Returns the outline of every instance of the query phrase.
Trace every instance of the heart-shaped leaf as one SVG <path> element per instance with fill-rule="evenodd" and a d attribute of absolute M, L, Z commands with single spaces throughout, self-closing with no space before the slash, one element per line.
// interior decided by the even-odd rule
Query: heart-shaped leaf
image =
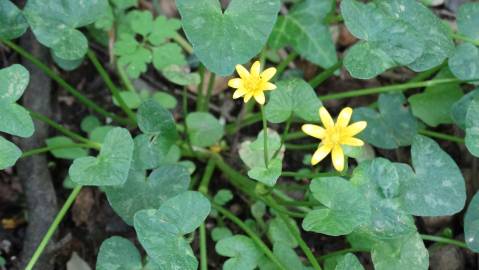
<path fill-rule="evenodd" d="M 140 242 L 154 262 L 159 265 L 160 269 L 173 269 L 196 270 L 198 266 L 198 262 L 190 246 L 183 236 L 194 231 L 206 218 L 210 211 L 210 203 L 200 192 L 187 191 L 167 200 L 162 204 L 158 210 L 142 210 L 136 213 L 134 219 L 134 226 Z"/>
<path fill-rule="evenodd" d="M 312 62 L 324 68 L 327 68 L 335 64 L 337 60 L 335 46 L 328 25 L 324 23 L 325 18 L 331 11 L 333 7 L 334 1 L 330 0 L 319 1 L 315 0 L 306 0 L 297 4 L 284 16 L 279 17 L 272 32 L 268 44 L 275 49 L 280 49 L 289 43 L 302 56 Z"/>
<path fill-rule="evenodd" d="M 456 77 L 462 80 L 470 80 L 479 79 L 479 49 L 471 43 L 465 43 L 458 45 L 453 54 L 449 59 L 448 64 L 451 70 Z"/>
<path fill-rule="evenodd" d="M 228 8 L 223 12 L 219 0 L 176 0 L 178 10 L 181 14 L 183 27 L 187 37 L 193 46 L 194 52 L 199 59 L 209 70 L 222 76 L 230 74 L 233 72 L 235 65 L 247 62 L 258 53 L 266 42 L 276 21 L 280 5 L 280 0 L 232 0 L 229 4 Z"/>
<path fill-rule="evenodd" d="M 379 113 L 372 109 L 364 107 L 357 109 L 353 115 L 353 120 L 356 121 L 362 120 L 367 121 L 368 125 L 364 131 L 357 136 L 376 147 L 387 149 L 394 149 L 400 146 L 405 146 L 410 145 L 414 136 L 417 132 L 418 126 L 417 122 L 411 112 L 404 104 L 406 101 L 403 94 L 381 94 L 378 100 Z"/>
<path fill-rule="evenodd" d="M 73 182 L 83 185 L 103 186 L 122 185 L 127 179 L 131 163 L 134 145 L 133 140 L 128 130 L 121 128 L 114 128 L 108 132 L 103 143 L 98 157 L 83 157 L 75 159 L 69 170 L 69 174 Z"/>
<path fill-rule="evenodd" d="M 105 187 L 105 191 L 111 206 L 115 211 L 127 223 L 132 225 L 135 213 L 141 210 L 146 209 L 159 208 L 161 204 L 170 198 L 175 196 L 187 190 L 190 182 L 190 177 L 189 173 L 185 167 L 177 164 L 165 164 L 154 170 L 147 178 L 144 171 L 140 171 L 130 170 L 129 176 L 127 180 L 123 185 L 117 186 Z"/>
<path fill-rule="evenodd" d="M 348 253 L 342 257 L 335 268 L 335 270 L 364 270 L 364 268 L 361 264 L 360 262 L 355 255 L 351 253 Z"/>
<path fill-rule="evenodd" d="M 114 236 L 107 239 L 101 244 L 97 259 L 96 266 L 96 270 L 110 270 L 114 269 L 121 270 L 142 270 L 143 268 L 141 255 L 133 243 L 126 239 L 118 236 Z"/>
<path fill-rule="evenodd" d="M 142 132 L 148 135 L 153 135 L 162 137 L 162 140 L 167 140 L 171 142 L 171 144 L 175 143 L 178 137 L 175 123 L 171 112 L 164 108 L 156 101 L 152 99 L 149 99 L 141 104 L 138 110 L 137 117 L 139 127 Z"/>
<path fill-rule="evenodd" d="M 348 234 L 359 226 L 369 222 L 371 215 L 371 211 L 369 205 L 358 189 L 345 179 L 338 177 L 325 177 L 327 178 L 315 179 L 311 182 L 310 189 L 316 199 L 327 207 L 319 208 L 313 210 L 308 213 L 303 221 L 302 227 L 307 231 L 312 231 L 329 235 L 336 236 Z"/>
<path fill-rule="evenodd" d="M 265 107 L 265 111 L 267 120 L 273 123 L 280 123 L 285 121 L 294 115 L 308 122 L 315 122 L 318 118 L 318 111 L 322 104 L 311 86 L 303 80 L 299 79 L 289 79 L 277 83 L 277 91 L 271 91 L 270 100 Z"/>
<path fill-rule="evenodd" d="M 462 210 L 465 204 L 466 197 L 465 186 L 465 182 L 460 170 L 454 161 L 447 153 L 442 150 L 436 142 L 429 138 L 423 136 L 417 135 L 414 139 L 411 150 L 412 162 L 415 172 L 413 177 L 406 178 L 407 182 L 404 186 L 405 190 L 402 196 L 403 205 L 408 213 L 418 216 L 437 216 L 452 215 Z"/>
<path fill-rule="evenodd" d="M 465 125 L 466 123 L 465 130 L 466 135 L 465 138 L 465 142 L 466 146 L 470 153 L 477 157 L 479 156 L 479 98 L 474 98 L 470 103 L 467 110 L 466 118 Z"/>
<path fill-rule="evenodd" d="M 344 62 L 345 66 L 353 77 L 364 79 L 372 78 L 388 69 L 396 66 L 405 65 L 417 72 L 427 70 L 440 64 L 448 57 L 454 48 L 448 29 L 429 9 L 416 0 L 397 0 L 375 1 L 365 4 L 355 0 L 346 0 L 341 2 L 341 11 L 347 27 L 352 34 L 362 40 L 347 53 Z"/>
<path fill-rule="evenodd" d="M 212 115 L 208 113 L 204 112 L 195 112 L 187 115 L 186 119 L 186 123 L 188 127 L 188 133 L 189 139 L 194 146 L 203 147 L 208 147 L 218 143 L 224 134 L 224 126 Z"/>
<path fill-rule="evenodd" d="M 33 134 L 34 130 L 33 122 L 28 111 L 21 106 L 14 103 L 19 100 L 28 85 L 29 79 L 29 72 L 21 65 L 16 64 L 0 70 L 0 131 L 22 137 L 29 137 Z"/>
<path fill-rule="evenodd" d="M 257 266 L 261 257 L 263 256 L 263 253 L 249 237 L 242 235 L 236 235 L 231 237 L 225 238 L 217 242 L 215 249 L 218 254 L 223 256 L 230 257 L 224 264 L 223 267 L 224 270 L 254 270 Z"/>
<path fill-rule="evenodd" d="M 398 239 L 380 242 L 374 246 L 371 255 L 375 270 L 402 270 L 406 269 L 423 270 L 427 270 L 429 266 L 429 257 L 428 252 L 424 245 L 423 241 L 418 233 L 415 233 Z"/>
<path fill-rule="evenodd" d="M 144 134 L 141 134 L 134 138 L 135 149 L 134 147 L 132 166 L 138 170 L 145 170 L 157 168 L 160 164 L 171 163 L 176 163 L 179 159 L 179 151 L 178 147 L 165 137 L 161 136 L 148 136 Z"/>
<path fill-rule="evenodd" d="M 469 205 L 464 218 L 464 227 L 465 241 L 468 247 L 475 252 L 479 252 L 479 210 L 478 212 L 479 206 L 479 192 L 475 194 Z"/>
<path fill-rule="evenodd" d="M 0 137 L 0 170 L 2 170 L 13 166 L 20 157 L 21 157 L 22 153 L 20 149 L 14 144 L 7 140 L 1 136 Z"/>
<path fill-rule="evenodd" d="M 17 38 L 23 35 L 27 29 L 28 25 L 26 20 L 23 15 L 20 9 L 16 6 L 9 0 L 0 1 L 0 38 L 8 40 Z"/>
<path fill-rule="evenodd" d="M 55 0 L 29 0 L 24 9 L 24 14 L 38 41 L 47 47 L 51 48 L 56 56 L 65 60 L 76 60 L 82 58 L 86 53 L 88 49 L 88 42 L 86 38 L 77 28 L 85 26 L 93 23 L 104 16 L 108 10 L 108 1 L 104 0 L 79 1 L 73 0 L 59 1 Z"/>

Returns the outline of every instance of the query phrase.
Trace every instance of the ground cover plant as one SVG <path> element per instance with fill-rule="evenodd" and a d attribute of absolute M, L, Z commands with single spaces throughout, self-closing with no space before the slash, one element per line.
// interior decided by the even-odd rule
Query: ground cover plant
<path fill-rule="evenodd" d="M 479 150 L 479 2 L 418 0 L 230 0 L 178 0 L 174 1 L 120 0 L 1 0 L 0 5 L 0 165 L 0 269 L 191 270 L 195 269 L 268 270 L 324 269 L 328 270 L 479 269 L 479 188 L 477 158 Z"/>

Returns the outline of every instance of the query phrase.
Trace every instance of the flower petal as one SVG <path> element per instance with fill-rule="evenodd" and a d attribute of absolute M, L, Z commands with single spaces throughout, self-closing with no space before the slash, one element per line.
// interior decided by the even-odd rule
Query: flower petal
<path fill-rule="evenodd" d="M 261 69 L 261 65 L 260 61 L 255 61 L 251 67 L 250 72 L 251 75 L 255 77 L 259 77 L 260 75 Z"/>
<path fill-rule="evenodd" d="M 334 122 L 331 116 L 324 106 L 319 109 L 319 114 L 321 121 L 326 129 L 333 128 L 334 126 Z"/>
<path fill-rule="evenodd" d="M 266 82 L 264 86 L 264 87 L 263 91 L 274 90 L 277 88 L 275 84 L 268 82 Z"/>
<path fill-rule="evenodd" d="M 259 104 L 264 105 L 265 101 L 265 96 L 263 92 L 262 91 L 257 93 L 254 96 L 255 99 Z"/>
<path fill-rule="evenodd" d="M 333 166 L 336 170 L 340 172 L 344 170 L 344 162 L 345 160 L 343 150 L 340 145 L 335 145 L 332 150 L 332 160 Z"/>
<path fill-rule="evenodd" d="M 352 137 L 359 133 L 365 129 L 367 125 L 367 122 L 365 121 L 358 121 L 360 122 L 356 122 L 350 125 L 345 128 L 345 135 Z"/>
<path fill-rule="evenodd" d="M 303 124 L 301 128 L 303 132 L 310 136 L 311 136 L 318 139 L 322 139 L 325 137 L 326 133 L 325 129 L 317 125 L 309 124 Z"/>
<path fill-rule="evenodd" d="M 243 80 L 239 78 L 235 78 L 228 81 L 228 86 L 232 88 L 238 88 L 242 87 L 243 84 Z"/>
<path fill-rule="evenodd" d="M 317 164 L 327 156 L 331 151 L 331 146 L 329 145 L 320 145 L 316 151 L 314 153 L 311 160 L 311 163 L 313 166 Z"/>
<path fill-rule="evenodd" d="M 356 146 L 359 147 L 364 145 L 364 142 L 361 140 L 353 137 L 349 137 L 341 141 L 341 144 L 352 146 Z"/>
<path fill-rule="evenodd" d="M 260 75 L 263 81 L 268 81 L 272 79 L 275 75 L 277 71 L 276 68 L 271 67 L 263 71 Z"/>
<path fill-rule="evenodd" d="M 336 126 L 342 127 L 346 127 L 349 123 L 352 115 L 353 110 L 349 107 L 344 107 L 346 108 L 343 108 L 338 116 L 336 123 Z"/>
<path fill-rule="evenodd" d="M 236 90 L 233 95 L 233 99 L 236 99 L 245 95 L 246 93 L 245 89 L 244 88 L 240 88 Z"/>
<path fill-rule="evenodd" d="M 247 103 L 253 96 L 253 94 L 249 93 L 247 93 L 244 97 L 244 102 Z"/>
<path fill-rule="evenodd" d="M 236 70 L 238 74 L 242 79 L 246 79 L 249 78 L 250 74 L 249 74 L 248 70 L 241 65 L 236 65 Z"/>

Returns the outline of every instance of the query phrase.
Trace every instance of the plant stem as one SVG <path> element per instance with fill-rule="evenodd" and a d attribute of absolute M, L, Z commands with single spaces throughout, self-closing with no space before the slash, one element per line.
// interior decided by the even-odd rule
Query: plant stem
<path fill-rule="evenodd" d="M 210 73 L 209 84 L 208 82 L 208 87 L 205 99 L 202 104 L 202 111 L 207 111 L 209 110 L 209 106 L 210 100 L 214 86 L 216 77 L 216 74 L 214 73 Z"/>
<path fill-rule="evenodd" d="M 211 157 L 208 161 L 207 165 L 202 178 L 199 186 L 198 191 L 206 195 L 208 195 L 209 184 L 215 168 L 215 159 Z M 205 221 L 200 226 L 199 232 L 200 238 L 200 264 L 201 262 L 200 269 L 203 270 L 208 270 L 207 255 L 206 234 Z"/>
<path fill-rule="evenodd" d="M 448 238 L 438 236 L 421 234 L 421 238 L 424 240 L 432 241 L 440 243 L 454 245 L 462 248 L 469 249 L 465 243 L 463 242 Z"/>
<path fill-rule="evenodd" d="M 200 63 L 199 70 L 200 78 L 200 82 L 198 86 L 197 87 L 197 91 L 196 110 L 198 111 L 200 110 L 203 102 L 204 90 L 205 75 L 206 75 L 205 67 L 201 64 Z"/>
<path fill-rule="evenodd" d="M 226 209 L 212 202 L 212 207 L 222 214 L 224 216 L 229 219 L 245 232 L 255 243 L 258 247 L 279 269 L 283 270 L 287 270 L 279 260 L 268 247 L 255 232 L 250 229 L 245 223 L 238 218 L 232 213 Z"/>
<path fill-rule="evenodd" d="M 122 66 L 117 62 L 116 66 L 117 68 L 118 74 L 125 87 L 127 90 L 132 92 L 137 93 L 137 92 L 133 84 Z"/>
<path fill-rule="evenodd" d="M 90 60 L 104 81 L 110 91 L 124 112 L 125 112 L 132 123 L 136 123 L 136 116 L 133 112 L 127 105 L 123 99 L 120 94 L 120 92 L 116 86 L 111 79 L 108 73 L 101 64 L 94 52 L 90 49 L 87 54 Z"/>
<path fill-rule="evenodd" d="M 452 36 L 454 39 L 459 40 L 465 41 L 473 44 L 476 46 L 479 46 L 479 40 L 475 40 L 463 35 L 457 33 L 453 33 Z"/>
<path fill-rule="evenodd" d="M 182 101 L 184 120 L 184 130 L 185 140 L 187 144 L 189 149 L 193 154 L 194 156 L 195 152 L 194 149 L 191 143 L 188 130 L 188 125 L 186 120 L 188 113 L 188 102 L 187 91 L 186 86 L 183 87 L 182 96 Z"/>
<path fill-rule="evenodd" d="M 342 65 L 342 60 L 338 60 L 335 64 L 327 69 L 320 73 L 308 82 L 311 86 L 312 88 L 316 88 L 318 86 L 333 75 Z"/>
<path fill-rule="evenodd" d="M 260 104 L 260 108 L 263 125 L 263 131 L 264 149 L 264 160 L 266 168 L 268 168 L 269 163 L 268 152 L 268 131 L 267 122 L 264 111 L 264 106 Z"/>
<path fill-rule="evenodd" d="M 207 252 L 206 237 L 206 233 L 205 222 L 201 223 L 199 228 L 200 244 L 200 269 L 202 270 L 206 270 L 208 269 Z"/>
<path fill-rule="evenodd" d="M 43 238 L 26 267 L 25 270 L 32 270 L 41 255 L 42 254 L 51 238 L 57 229 L 60 223 L 71 206 L 75 200 L 75 199 L 81 190 L 83 186 L 76 186 L 73 190 L 65 202 L 46 233 Z"/>
<path fill-rule="evenodd" d="M 450 141 L 462 144 L 466 143 L 464 142 L 466 141 L 462 138 L 455 136 L 441 133 L 423 129 L 424 130 L 419 130 L 419 134 L 421 134 L 432 138 L 436 138 L 448 141 Z"/>
<path fill-rule="evenodd" d="M 281 137 L 280 146 L 275 152 L 272 157 L 273 160 L 280 152 L 282 147 L 283 147 L 285 140 L 290 128 L 292 122 L 293 116 L 292 114 L 288 119 L 286 123 L 286 124 L 285 128 Z"/>
<path fill-rule="evenodd" d="M 180 34 L 176 34 L 173 38 L 173 40 L 179 44 L 188 54 L 192 54 L 193 52 L 193 48 L 189 42 L 182 36 Z"/>
<path fill-rule="evenodd" d="M 316 149 L 318 147 L 318 143 L 314 143 L 312 144 L 299 144 L 301 145 L 293 144 L 286 144 L 286 149 L 291 150 L 305 150 Z"/>
<path fill-rule="evenodd" d="M 251 125 L 256 123 L 262 121 L 262 118 L 260 114 L 252 114 L 244 119 L 241 123 L 237 124 L 236 122 L 226 125 L 225 129 L 227 134 L 233 134 L 239 131 L 242 127 Z M 249 104 L 248 102 L 246 105 L 246 107 L 248 103 Z"/>
<path fill-rule="evenodd" d="M 3 43 L 15 51 L 23 57 L 28 60 L 36 66 L 41 70 L 48 76 L 54 80 L 62 87 L 73 96 L 78 99 L 78 101 L 94 111 L 106 117 L 110 117 L 115 121 L 121 124 L 128 124 L 130 120 L 123 118 L 119 117 L 114 114 L 107 111 L 102 108 L 97 104 L 82 94 L 76 89 L 64 80 L 55 72 L 35 57 L 16 44 L 10 41 L 0 39 L 0 42 Z"/>
<path fill-rule="evenodd" d="M 216 162 L 214 158 L 209 158 L 208 162 L 206 167 L 202 178 L 199 186 L 198 191 L 206 195 L 208 194 L 209 184 L 216 166 Z"/>
<path fill-rule="evenodd" d="M 76 148 L 93 148 L 91 145 L 87 144 L 65 144 L 63 145 L 49 146 L 45 147 L 32 149 L 27 151 L 22 154 L 21 158 L 24 158 L 43 153 L 55 150 L 63 149 Z"/>
<path fill-rule="evenodd" d="M 293 51 L 277 66 L 277 71 L 275 75 L 275 78 L 279 78 L 291 62 L 295 60 L 299 55 L 298 53 Z"/>
<path fill-rule="evenodd" d="M 101 145 L 86 138 L 72 131 L 71 131 L 64 127 L 58 124 L 52 120 L 45 116 L 36 112 L 30 111 L 29 110 L 30 115 L 34 118 L 43 122 L 49 125 L 55 129 L 59 131 L 65 135 L 75 140 L 83 143 L 90 146 L 91 148 L 100 149 Z"/>

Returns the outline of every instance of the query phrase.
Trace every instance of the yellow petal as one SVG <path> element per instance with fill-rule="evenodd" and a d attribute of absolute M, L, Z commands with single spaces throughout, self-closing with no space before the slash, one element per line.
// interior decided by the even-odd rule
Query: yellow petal
<path fill-rule="evenodd" d="M 265 96 L 263 92 L 260 92 L 256 94 L 255 93 L 254 97 L 257 102 L 262 105 L 264 105 L 265 101 Z"/>
<path fill-rule="evenodd" d="M 243 79 L 245 79 L 249 78 L 250 75 L 247 69 L 240 65 L 236 65 L 236 70 L 239 76 Z"/>
<path fill-rule="evenodd" d="M 275 75 L 277 70 L 275 69 L 277 68 L 269 68 L 265 70 L 261 73 L 261 76 L 262 80 L 267 81 L 271 80 Z"/>
<path fill-rule="evenodd" d="M 320 145 L 316 151 L 314 153 L 311 160 L 311 163 L 313 166 L 317 164 L 327 156 L 331 151 L 331 146 L 329 145 Z"/>
<path fill-rule="evenodd" d="M 244 97 L 244 102 L 247 103 L 253 96 L 253 94 L 249 93 L 247 93 Z"/>
<path fill-rule="evenodd" d="M 349 124 L 353 110 L 349 107 L 345 107 L 347 108 L 342 109 L 337 119 L 336 126 L 342 127 L 346 127 Z"/>
<path fill-rule="evenodd" d="M 261 63 L 259 61 L 255 61 L 251 67 L 250 72 L 251 75 L 255 77 L 256 77 L 260 76 L 261 68 Z"/>
<path fill-rule="evenodd" d="M 275 84 L 268 82 L 266 83 L 265 83 L 263 91 L 274 90 L 277 88 Z"/>
<path fill-rule="evenodd" d="M 228 86 L 232 88 L 238 88 L 242 87 L 243 83 L 242 79 L 238 78 L 235 78 L 228 81 Z"/>
<path fill-rule="evenodd" d="M 357 146 L 357 147 L 365 145 L 363 144 L 365 143 L 361 140 L 353 137 L 349 137 L 341 141 L 341 144 L 353 146 Z"/>
<path fill-rule="evenodd" d="M 345 160 L 343 151 L 340 145 L 336 145 L 332 150 L 332 160 L 333 166 L 336 170 L 340 172 L 344 170 L 344 160 Z"/>
<path fill-rule="evenodd" d="M 353 136 L 359 133 L 365 129 L 367 125 L 367 122 L 365 121 L 358 121 L 360 122 L 356 122 L 346 127 L 345 131 L 345 135 L 352 137 Z"/>
<path fill-rule="evenodd" d="M 318 139 L 322 139 L 324 138 L 326 134 L 325 129 L 319 126 L 311 124 L 305 124 L 301 126 L 303 132 L 310 136 L 314 137 Z"/>
<path fill-rule="evenodd" d="M 240 88 L 236 90 L 233 95 L 233 99 L 236 99 L 245 95 L 246 93 L 245 89 L 244 88 Z"/>
<path fill-rule="evenodd" d="M 331 116 L 328 111 L 327 111 L 325 107 L 321 107 L 319 110 L 319 114 L 321 121 L 326 129 L 328 129 L 334 127 L 334 122 Z"/>

